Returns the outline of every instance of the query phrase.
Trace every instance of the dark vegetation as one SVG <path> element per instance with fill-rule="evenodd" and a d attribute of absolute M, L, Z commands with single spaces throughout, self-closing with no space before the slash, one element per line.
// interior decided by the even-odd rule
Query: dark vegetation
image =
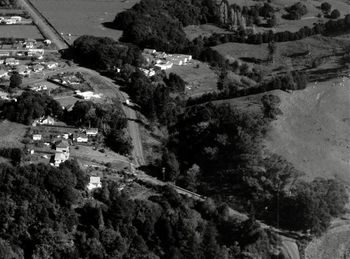
<path fill-rule="evenodd" d="M 99 104 L 89 101 L 78 101 L 70 112 L 66 112 L 64 116 L 64 121 L 71 125 L 78 127 L 88 127 L 99 128 L 104 135 L 106 144 L 113 150 L 122 154 L 130 154 L 132 147 L 131 140 L 127 133 L 126 134 L 127 121 L 121 106 L 120 102 L 116 101 L 110 104 Z"/>
<path fill-rule="evenodd" d="M 309 184 L 297 179 L 302 175 L 290 163 L 277 155 L 261 156 L 261 139 L 271 120 L 281 113 L 278 107 L 280 101 L 277 96 L 266 95 L 262 98 L 263 106 L 263 116 L 253 113 L 244 113 L 232 108 L 228 105 L 220 105 L 216 106 L 210 103 L 188 108 L 180 117 L 177 124 L 170 131 L 170 139 L 166 147 L 163 157 L 158 166 L 165 171 L 165 175 L 159 170 L 159 177 L 169 181 L 174 181 L 184 187 L 229 203 L 232 207 L 253 213 L 258 218 L 285 229 L 300 230 L 304 231 L 311 229 L 312 233 L 320 234 L 329 225 L 331 217 L 340 215 L 343 211 L 348 198 L 344 186 L 334 180 L 315 180 Z M 292 211 L 296 211 L 296 218 L 290 217 Z M 323 200 L 324 204 L 320 204 Z"/>
<path fill-rule="evenodd" d="M 72 48 L 75 59 L 81 64 L 95 69 L 102 70 L 113 70 L 123 65 L 128 64 L 135 66 L 140 66 L 143 62 L 143 58 L 139 49 L 134 46 L 130 46 L 123 44 L 117 42 L 112 39 L 105 37 L 104 38 L 100 37 L 89 36 L 85 35 L 80 37 L 74 41 Z"/>
<path fill-rule="evenodd" d="M 288 14 L 283 16 L 283 18 L 291 20 L 300 20 L 303 15 L 307 14 L 307 9 L 305 5 L 300 2 L 299 2 L 287 8 L 286 7 L 286 12 L 287 10 Z"/>
<path fill-rule="evenodd" d="M 0 156 L 6 158 L 10 159 L 14 166 L 15 165 L 19 165 L 21 162 L 23 154 L 23 152 L 21 149 L 17 148 L 0 148 Z"/>
<path fill-rule="evenodd" d="M 220 78 L 218 83 L 218 87 L 221 91 L 201 95 L 200 97 L 192 98 L 188 98 L 186 105 L 189 106 L 200 104 L 212 101 L 219 100 L 229 99 L 239 97 L 256 94 L 262 93 L 273 90 L 298 90 L 303 89 L 307 86 L 308 79 L 305 73 L 297 71 L 293 71 L 284 75 L 276 76 L 259 84 L 258 86 L 247 88 L 239 89 L 238 85 L 232 82 L 225 77 Z"/>
<path fill-rule="evenodd" d="M 218 206 L 213 201 L 197 202 L 183 198 L 169 187 L 164 187 L 148 199 L 144 200 L 131 199 L 127 194 L 118 191 L 118 184 L 111 182 L 105 182 L 102 189 L 94 193 L 95 199 L 86 199 L 85 187 L 88 179 L 85 174 L 74 161 L 64 163 L 58 168 L 41 164 L 22 167 L 14 167 L 0 164 L 0 258 L 84 258 L 91 259 L 114 258 L 153 258 L 211 258 L 244 258 L 264 255 L 269 259 L 272 255 L 269 248 L 278 246 L 280 242 L 278 237 L 261 229 L 253 219 L 241 223 L 231 216 L 225 204 Z"/>
<path fill-rule="evenodd" d="M 29 125 L 36 119 L 40 118 L 44 116 L 50 116 L 58 118 L 62 116 L 63 112 L 62 108 L 57 101 L 55 101 L 52 97 L 45 94 L 40 93 L 31 91 L 24 91 L 18 98 L 17 96 L 17 101 L 5 102 L 2 108 L 2 114 L 6 119 L 24 124 Z"/>

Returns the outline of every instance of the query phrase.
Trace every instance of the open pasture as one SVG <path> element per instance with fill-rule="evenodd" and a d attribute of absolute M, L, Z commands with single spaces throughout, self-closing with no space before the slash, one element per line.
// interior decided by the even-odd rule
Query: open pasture
<path fill-rule="evenodd" d="M 1 37 L 6 38 L 24 38 L 39 39 L 43 39 L 42 35 L 36 26 L 32 25 L 1 25 L 0 28 L 0 33 Z"/>
<path fill-rule="evenodd" d="M 110 37 L 116 40 L 122 35 L 122 31 L 107 28 L 103 26 L 103 23 L 113 21 L 117 13 L 121 12 L 132 7 L 136 3 L 139 1 L 135 0 L 129 0 L 125 1 L 117 0 L 31 0 L 31 3 L 45 16 L 68 41 L 73 42 L 78 37 L 85 34 Z"/>

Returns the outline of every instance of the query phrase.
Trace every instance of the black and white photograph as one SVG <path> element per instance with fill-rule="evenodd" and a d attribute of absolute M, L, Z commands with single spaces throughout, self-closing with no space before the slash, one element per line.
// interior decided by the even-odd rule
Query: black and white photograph
<path fill-rule="evenodd" d="M 350 259 L 350 0 L 0 0 L 0 259 Z"/>

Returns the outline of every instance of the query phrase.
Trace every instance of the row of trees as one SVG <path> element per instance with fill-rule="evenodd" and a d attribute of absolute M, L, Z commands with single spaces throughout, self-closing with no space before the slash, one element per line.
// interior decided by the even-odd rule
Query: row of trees
<path fill-rule="evenodd" d="M 271 79 L 263 82 L 253 87 L 247 87 L 243 88 L 235 82 L 231 82 L 226 76 L 220 77 L 218 84 L 218 88 L 222 90 L 220 91 L 201 95 L 200 97 L 190 98 L 187 101 L 186 105 L 191 106 L 213 101 L 218 100 L 231 99 L 233 98 L 262 93 L 273 90 L 300 90 L 306 88 L 308 81 L 307 75 L 305 73 L 297 71 L 293 71 L 293 72 L 274 77 Z"/>

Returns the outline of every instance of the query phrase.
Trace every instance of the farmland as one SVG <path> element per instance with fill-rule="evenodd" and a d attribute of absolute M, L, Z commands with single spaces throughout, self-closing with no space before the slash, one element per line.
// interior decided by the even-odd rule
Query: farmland
<path fill-rule="evenodd" d="M 81 35 L 87 34 L 97 36 L 106 36 L 118 40 L 122 33 L 123 32 L 104 27 L 103 23 L 112 21 L 117 13 L 129 8 L 133 6 L 137 2 L 136 0 L 124 1 L 107 1 L 85 0 L 75 0 L 71 1 L 59 0 L 31 0 L 31 2 L 56 28 L 60 32 L 62 32 L 64 37 L 71 42 Z M 67 35 L 71 33 L 71 37 Z"/>
<path fill-rule="evenodd" d="M 32 25 L 11 25 L 7 26 L 3 25 L 4 26 L 0 26 L 0 33 L 1 37 L 8 38 L 22 38 L 39 39 L 43 39 L 42 35 L 36 26 Z"/>
<path fill-rule="evenodd" d="M 0 147 L 7 147 L 5 148 L 12 147 L 22 147 L 25 146 L 21 143 L 22 139 L 25 134 L 27 130 L 27 126 L 5 120 L 0 123 Z"/>

